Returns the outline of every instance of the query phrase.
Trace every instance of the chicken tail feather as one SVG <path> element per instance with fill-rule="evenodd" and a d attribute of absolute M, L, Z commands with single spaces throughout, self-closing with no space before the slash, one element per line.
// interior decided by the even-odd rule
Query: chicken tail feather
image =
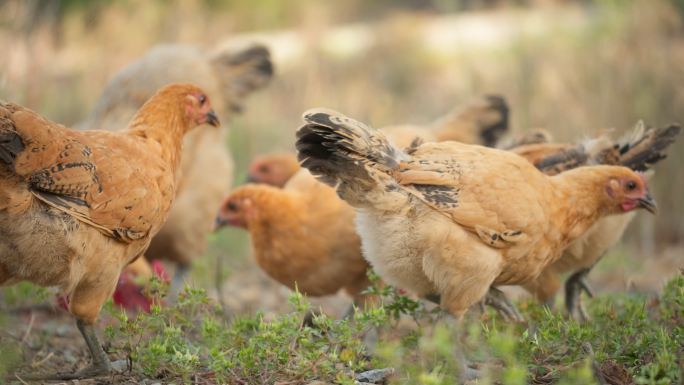
<path fill-rule="evenodd" d="M 488 95 L 480 99 L 448 114 L 434 123 L 438 140 L 443 141 L 448 140 L 465 141 L 482 144 L 488 147 L 494 147 L 509 129 L 509 108 L 505 98 L 498 95 Z"/>
<path fill-rule="evenodd" d="M 484 122 L 479 133 L 485 146 L 494 147 L 501 137 L 508 131 L 509 123 L 509 107 L 504 97 L 497 95 L 489 95 L 485 97 L 488 108 L 494 112 L 495 118 L 489 122 Z"/>
<path fill-rule="evenodd" d="M 639 122 L 633 131 L 618 141 L 611 141 L 607 136 L 603 136 L 585 141 L 578 145 L 549 156 L 536 163 L 536 167 L 545 173 L 552 175 L 574 168 L 585 165 L 620 165 L 630 168 L 635 171 L 647 171 L 656 163 L 666 158 L 665 150 L 674 142 L 681 131 L 681 127 L 675 123 L 663 128 L 646 127 L 643 122 Z"/>
<path fill-rule="evenodd" d="M 681 132 L 681 127 L 676 124 L 672 124 L 666 127 L 660 128 L 646 128 L 643 122 L 639 122 L 633 133 L 619 142 L 617 148 L 619 155 L 619 163 L 636 171 L 647 171 L 656 163 L 668 157 L 665 151 L 676 139 Z"/>
<path fill-rule="evenodd" d="M 305 112 L 303 117 L 306 123 L 297 132 L 296 148 L 298 152 L 298 159 L 302 166 L 310 170 L 313 175 L 323 182 L 334 187 L 344 178 L 351 178 L 359 180 L 373 181 L 368 169 L 389 173 L 398 168 L 400 162 L 408 157 L 391 143 L 383 133 L 334 111 L 323 109 L 315 109 Z"/>

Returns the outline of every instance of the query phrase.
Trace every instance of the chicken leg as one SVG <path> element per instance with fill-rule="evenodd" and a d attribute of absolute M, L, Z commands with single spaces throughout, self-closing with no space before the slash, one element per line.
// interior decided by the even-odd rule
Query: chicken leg
<path fill-rule="evenodd" d="M 506 321 L 521 322 L 525 321 L 524 317 L 519 312 L 517 308 L 506 296 L 502 291 L 494 287 L 490 287 L 490 288 L 480 303 L 483 306 L 490 306 L 498 312 Z M 432 293 L 423 297 L 425 299 L 436 304 L 440 304 L 440 295 Z"/>
<path fill-rule="evenodd" d="M 493 308 L 508 322 L 512 321 L 513 322 L 521 323 L 525 321 L 524 317 L 519 312 L 517 308 L 507 297 L 504 292 L 495 287 L 491 287 L 483 300 L 484 304 Z"/>
<path fill-rule="evenodd" d="M 100 275 L 95 277 L 88 276 L 78 284 L 69 299 L 69 310 L 76 318 L 76 324 L 87 345 L 92 361 L 91 365 L 75 373 L 24 374 L 16 374 L 19 379 L 35 381 L 65 380 L 84 379 L 108 374 L 112 371 L 112 366 L 97 337 L 94 326 L 99 312 L 106 299 L 110 297 L 113 291 L 120 268 L 113 268 L 107 265 L 108 269 L 103 269 Z"/>
<path fill-rule="evenodd" d="M 453 355 L 458 367 L 458 383 L 462 384 L 479 378 L 481 374 L 479 370 L 470 367 L 470 362 L 465 355 L 459 339 L 459 333 L 462 329 L 463 317 L 456 317 L 446 311 L 443 311 L 444 317 L 443 315 L 444 320 L 452 326 L 453 335 L 456 340 L 453 345 Z"/>
<path fill-rule="evenodd" d="M 69 380 L 89 378 L 107 374 L 110 373 L 112 367 L 109 359 L 103 349 L 95 332 L 94 325 L 85 323 L 85 322 L 79 319 L 77 322 L 77 326 L 87 344 L 89 350 L 91 355 L 92 361 L 91 365 L 73 374 L 68 374 L 60 377 L 61 380 Z"/>
<path fill-rule="evenodd" d="M 96 334 L 94 326 L 98 315 L 103 304 L 111 295 L 114 290 L 119 269 L 109 269 L 104 271 L 100 279 L 89 279 L 80 282 L 71 296 L 69 310 L 77 319 L 77 326 L 87 345 L 92 361 L 89 366 L 75 373 L 61 373 L 30 376 L 22 376 L 23 379 L 32 380 L 75 380 L 95 377 L 109 374 L 112 370 L 112 364 L 103 349 Z"/>
<path fill-rule="evenodd" d="M 594 295 L 593 290 L 588 283 L 586 278 L 592 267 L 582 269 L 574 273 L 566 280 L 565 287 L 565 302 L 568 313 L 571 317 L 579 322 L 585 322 L 589 320 L 589 317 L 584 308 L 581 301 L 581 296 L 582 292 L 586 292 L 589 297 L 593 299 Z"/>
<path fill-rule="evenodd" d="M 83 337 L 88 347 L 92 360 L 91 365 L 75 373 L 58 373 L 30 375 L 16 375 L 23 380 L 32 381 L 52 381 L 61 380 L 65 381 L 85 379 L 109 374 L 112 370 L 112 366 L 110 361 L 103 349 L 95 332 L 94 326 L 78 318 L 77 326 Z"/>

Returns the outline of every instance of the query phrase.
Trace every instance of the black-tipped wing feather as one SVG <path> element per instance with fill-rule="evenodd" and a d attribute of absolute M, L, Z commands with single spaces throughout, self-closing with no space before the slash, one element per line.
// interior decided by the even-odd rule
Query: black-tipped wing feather
<path fill-rule="evenodd" d="M 388 172 L 398 167 L 399 163 L 406 155 L 394 147 L 388 140 L 383 133 L 336 112 L 322 109 L 316 109 L 305 112 L 304 117 L 306 124 L 297 131 L 296 148 L 298 152 L 298 159 L 304 167 L 310 170 L 314 176 L 328 185 L 335 186 L 341 178 L 365 179 L 368 183 L 369 173 L 365 168 L 370 167 L 384 172 Z"/>
<path fill-rule="evenodd" d="M 656 163 L 666 158 L 665 150 L 674 142 L 681 131 L 681 127 L 673 124 L 663 128 L 648 128 L 640 121 L 634 130 L 628 137 L 624 138 L 616 143 L 605 140 L 595 140 L 600 144 L 588 146 L 585 142 L 574 147 L 563 149 L 542 159 L 535 164 L 537 168 L 548 175 L 552 175 L 584 165 L 622 165 L 636 171 L 647 171 Z"/>
<path fill-rule="evenodd" d="M 648 128 L 640 135 L 636 136 L 631 140 L 624 143 L 619 146 L 620 160 L 620 164 L 636 171 L 645 171 L 651 168 L 654 164 L 668 157 L 664 150 L 674 142 L 681 131 L 681 126 L 673 124 L 663 128 Z"/>

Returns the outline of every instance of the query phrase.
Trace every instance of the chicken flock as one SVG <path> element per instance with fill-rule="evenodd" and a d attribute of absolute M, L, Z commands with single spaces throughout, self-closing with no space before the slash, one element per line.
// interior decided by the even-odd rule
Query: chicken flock
<path fill-rule="evenodd" d="M 293 141 L 297 152 L 264 155 L 254 159 L 247 172 L 249 182 L 230 191 L 233 165 L 225 146 L 226 127 L 216 128 L 241 109 L 247 95 L 267 85 L 274 72 L 268 49 L 259 45 L 207 53 L 191 46 L 159 46 L 112 78 L 92 112 L 77 130 L 58 125 L 19 105 L 0 101 L 0 286 L 25 281 L 60 289 L 91 354 L 92 365 L 76 373 L 49 374 L 32 377 L 69 380 L 108 374 L 113 368 L 93 328 L 103 303 L 111 297 L 125 308 L 149 309 L 150 303 L 131 277 L 167 276 L 159 260 L 175 262 L 170 302 L 176 295 L 193 260 L 205 251 L 208 234 L 225 226 L 241 227 L 250 233 L 255 262 L 278 283 L 311 296 L 326 296 L 344 290 L 353 301 L 349 311 L 373 304 L 374 298 L 366 293 L 370 268 L 385 282 L 420 298 L 435 302 L 458 323 L 471 306 L 485 301 L 511 320 L 523 319 L 498 286 L 520 285 L 541 302 L 552 306 L 564 273 L 572 273 L 565 283 L 566 311 L 580 321 L 588 319 L 580 300 L 582 292 L 592 293 L 585 276 L 619 239 L 639 208 L 656 213 L 656 202 L 648 186 L 649 173 L 682 131 L 677 124 L 655 129 L 639 122 L 630 135 L 617 140 L 605 135 L 572 143 L 554 143 L 544 130 L 516 138 L 508 134 L 509 108 L 504 97 L 491 95 L 475 99 L 425 126 L 398 125 L 376 129 L 333 110 L 319 108 L 307 111 Z"/>

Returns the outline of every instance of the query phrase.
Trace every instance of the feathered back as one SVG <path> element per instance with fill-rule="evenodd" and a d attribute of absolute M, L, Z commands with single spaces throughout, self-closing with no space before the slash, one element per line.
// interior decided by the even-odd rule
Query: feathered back
<path fill-rule="evenodd" d="M 296 136 L 296 148 L 298 152 L 298 159 L 304 167 L 310 170 L 313 175 L 323 182 L 334 187 L 341 177 L 368 179 L 369 177 L 364 165 L 368 165 L 377 170 L 387 172 L 396 169 L 400 161 L 407 156 L 394 146 L 381 131 L 374 129 L 334 111 L 325 109 L 313 109 L 304 113 L 303 118 L 306 124 L 298 129 Z"/>

